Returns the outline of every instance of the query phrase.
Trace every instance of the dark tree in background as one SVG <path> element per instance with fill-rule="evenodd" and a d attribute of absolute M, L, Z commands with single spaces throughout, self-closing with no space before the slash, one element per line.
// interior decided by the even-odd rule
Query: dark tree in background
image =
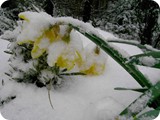
<path fill-rule="evenodd" d="M 45 0 L 43 7 L 44 11 L 51 15 L 53 15 L 53 6 L 54 2 L 53 4 L 52 0 Z"/>
<path fill-rule="evenodd" d="M 84 22 L 88 22 L 90 20 L 91 12 L 91 8 L 92 0 L 85 0 L 84 4 L 83 13 L 83 20 Z"/>
<path fill-rule="evenodd" d="M 19 9 L 18 11 L 17 6 L 18 5 L 16 1 L 14 0 L 8 0 L 4 2 L 1 6 L 1 8 L 3 8 L 7 11 L 8 11 L 12 12 L 12 16 L 11 14 L 12 19 L 13 19 L 17 20 L 18 18 Z"/>
<path fill-rule="evenodd" d="M 141 40 L 141 44 L 147 44 L 152 45 L 153 39 L 153 33 L 155 30 L 157 24 L 158 16 L 158 11 L 159 7 L 157 3 L 152 0 L 139 0 L 138 3 L 136 10 L 136 14 L 138 19 L 139 25 L 139 30 L 140 28 L 139 35 Z"/>

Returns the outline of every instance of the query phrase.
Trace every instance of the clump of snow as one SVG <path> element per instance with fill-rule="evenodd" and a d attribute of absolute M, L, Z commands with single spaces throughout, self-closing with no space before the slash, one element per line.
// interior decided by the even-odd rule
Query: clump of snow
<path fill-rule="evenodd" d="M 156 117 L 152 115 L 150 116 L 144 115 L 140 117 L 140 120 L 152 120 Z"/>
<path fill-rule="evenodd" d="M 145 108 L 151 97 L 151 93 L 147 93 L 147 94 L 143 96 L 130 106 L 130 107 L 127 109 L 133 113 L 139 113 L 140 112 Z"/>
<path fill-rule="evenodd" d="M 111 43 L 117 46 L 115 47 L 118 47 L 122 49 L 124 49 L 122 50 L 127 52 L 127 54 L 130 54 L 128 56 L 132 56 L 137 54 L 141 54 L 144 52 L 142 50 L 137 47 L 132 45 L 128 45 L 120 43 Z M 127 56 L 126 56 L 126 57 L 127 57 Z"/>
<path fill-rule="evenodd" d="M 36 13 L 38 12 L 31 12 L 27 11 L 29 12 L 23 12 L 19 14 L 19 17 L 25 20 L 26 21 L 23 21 L 22 31 L 20 35 L 18 36 L 17 40 L 18 42 L 22 42 L 23 39 L 23 43 L 25 41 L 34 41 L 37 37 L 41 35 L 44 30 L 48 29 L 48 27 L 50 27 L 52 25 L 51 22 L 52 17 L 46 13 L 44 12 Z"/>
<path fill-rule="evenodd" d="M 144 46 L 149 50 L 154 51 L 160 51 L 160 50 L 156 49 L 149 45 L 145 44 Z"/>
<path fill-rule="evenodd" d="M 102 30 L 98 28 L 99 34 L 105 37 L 106 40 L 116 40 L 120 38 L 115 37 L 113 34 Z"/>
<path fill-rule="evenodd" d="M 160 82 L 159 74 L 160 76 L 160 70 L 158 69 L 147 67 L 138 65 L 137 68 L 138 66 L 138 68 L 145 76 L 146 77 L 149 79 L 151 83 L 155 85 L 159 80 Z"/>
<path fill-rule="evenodd" d="M 100 50 L 100 48 L 96 48 L 98 47 L 93 43 L 91 43 L 89 44 L 85 47 L 84 61 L 85 61 L 83 65 L 80 66 L 80 70 L 83 71 L 87 71 L 84 73 L 91 74 L 99 74 L 103 73 L 104 69 L 105 69 L 105 65 L 107 58 L 106 52 L 105 54 L 104 51 Z M 98 53 L 96 53 L 96 49 L 98 49 L 98 51 L 97 51 Z M 92 70 L 93 69 L 95 70 Z"/>
<path fill-rule="evenodd" d="M 122 55 L 123 58 L 128 58 L 130 55 L 123 49 L 111 43 L 110 46 L 114 48 L 118 53 Z"/>
<path fill-rule="evenodd" d="M 84 32 L 96 35 L 97 36 L 104 40 L 106 40 L 105 36 L 104 38 L 101 34 L 99 34 L 98 30 L 93 27 L 90 23 L 85 23 L 82 21 L 75 19 L 74 19 L 71 17 L 61 17 L 57 18 L 54 18 L 53 21 L 54 25 L 56 23 L 62 23 L 68 25 L 70 24 L 76 27 L 78 27 L 81 32 Z"/>
<path fill-rule="evenodd" d="M 147 66 L 150 66 L 151 67 L 158 63 L 158 61 L 154 58 L 151 56 L 146 56 L 144 57 L 140 57 L 139 60 L 140 62 Z"/>
<path fill-rule="evenodd" d="M 75 64 L 75 60 L 77 59 L 76 52 L 80 53 L 80 55 L 83 49 L 83 47 L 81 39 L 79 39 L 79 34 L 78 34 L 73 31 L 72 31 L 70 35 L 70 41 L 71 42 L 67 43 L 61 40 L 59 40 L 55 42 L 50 45 L 49 45 L 48 49 L 48 53 L 47 62 L 49 65 L 50 66 L 54 66 L 60 56 L 63 56 L 63 59 L 65 59 L 67 63 L 67 60 L 71 62 L 67 64 L 71 64 L 71 65 L 68 66 L 73 66 L 72 64 Z"/>

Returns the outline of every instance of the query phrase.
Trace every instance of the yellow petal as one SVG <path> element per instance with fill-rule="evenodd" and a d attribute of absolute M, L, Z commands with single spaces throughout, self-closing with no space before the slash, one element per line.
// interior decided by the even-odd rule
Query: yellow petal
<path fill-rule="evenodd" d="M 54 25 L 53 27 L 49 29 L 44 32 L 43 37 L 45 37 L 49 39 L 50 43 L 51 43 L 60 38 L 59 31 L 60 33 L 60 29 L 59 25 Z"/>
<path fill-rule="evenodd" d="M 40 57 L 46 50 L 45 49 L 41 49 L 37 46 L 34 46 L 34 47 L 31 52 L 32 59 L 33 57 L 34 59 Z"/>
<path fill-rule="evenodd" d="M 24 14 L 20 14 L 18 15 L 19 17 L 20 18 L 28 22 L 29 22 L 29 20 Z"/>
<path fill-rule="evenodd" d="M 68 68 L 66 69 L 71 70 L 74 66 L 75 64 L 75 60 L 72 60 L 66 59 L 62 56 L 59 56 L 56 63 L 57 63 L 58 66 L 64 68 Z"/>
<path fill-rule="evenodd" d="M 40 43 L 43 37 L 44 36 L 40 36 L 39 38 L 35 40 L 33 48 L 31 52 L 32 59 L 33 58 L 37 58 L 41 56 L 46 50 L 47 49 L 40 49 L 39 46 Z"/>
<path fill-rule="evenodd" d="M 89 75 L 99 75 L 103 73 L 105 68 L 105 65 L 98 65 L 95 63 L 93 64 L 89 67 L 89 68 L 85 70 L 81 70 L 81 72 L 86 74 Z"/>
<path fill-rule="evenodd" d="M 84 63 L 83 59 L 81 55 L 78 51 L 76 51 L 77 59 L 76 57 L 76 62 L 79 67 Z"/>

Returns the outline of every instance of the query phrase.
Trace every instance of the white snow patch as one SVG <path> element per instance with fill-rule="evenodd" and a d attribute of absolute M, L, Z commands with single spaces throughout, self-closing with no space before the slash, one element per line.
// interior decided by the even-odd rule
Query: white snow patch
<path fill-rule="evenodd" d="M 94 103 L 90 103 L 89 107 L 87 108 L 87 112 L 86 112 L 84 120 L 113 120 L 113 118 L 117 117 L 118 114 L 123 110 L 124 106 L 122 105 L 116 100 L 110 97 L 104 97 L 106 98 L 102 98 L 102 99 L 97 101 Z"/>
<path fill-rule="evenodd" d="M 149 79 L 152 84 L 156 84 L 159 80 L 160 82 L 159 74 L 160 76 L 160 69 L 150 68 L 151 67 L 139 66 L 140 65 L 137 66 L 140 71 Z"/>
<path fill-rule="evenodd" d="M 139 61 L 145 65 L 149 66 L 149 67 L 153 66 L 159 62 L 154 58 L 151 56 L 144 56 L 146 57 L 141 57 L 140 56 Z"/>
<path fill-rule="evenodd" d="M 127 58 L 130 56 L 125 50 L 120 47 L 115 45 L 112 43 L 111 42 L 110 46 L 115 49 L 118 53 L 122 55 L 122 57 Z"/>
<path fill-rule="evenodd" d="M 143 110 L 147 104 L 149 100 L 151 97 L 151 93 L 149 93 L 143 96 L 134 103 L 128 108 L 130 112 L 131 111 L 133 113 L 138 113 L 142 111 L 140 110 Z"/>

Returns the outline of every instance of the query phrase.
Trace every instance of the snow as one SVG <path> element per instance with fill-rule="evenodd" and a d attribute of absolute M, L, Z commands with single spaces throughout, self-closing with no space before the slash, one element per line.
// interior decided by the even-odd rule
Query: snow
<path fill-rule="evenodd" d="M 143 57 L 139 58 L 140 62 L 147 66 L 150 66 L 151 67 L 158 63 L 158 61 L 154 58 L 151 56 L 145 56 L 147 57 Z"/>
<path fill-rule="evenodd" d="M 124 48 L 121 48 L 111 43 L 110 46 L 115 49 L 118 53 L 122 55 L 122 57 L 127 58 L 130 56 L 125 50 L 122 49 Z"/>
<path fill-rule="evenodd" d="M 52 17 L 49 15 L 43 12 L 40 13 L 40 14 L 36 12 L 22 12 L 24 13 L 20 13 L 19 16 L 21 18 L 27 21 L 23 21 L 22 31 L 20 35 L 18 36 L 17 40 L 20 44 L 22 42 L 33 41 L 38 37 L 36 36 L 40 36 L 44 30 L 46 30 L 50 25 L 51 27 L 51 21 Z"/>
<path fill-rule="evenodd" d="M 108 57 L 106 65 L 106 69 L 104 74 L 97 76 L 82 76 L 70 77 L 67 79 L 62 87 L 51 91 L 51 98 L 53 105 L 54 109 L 52 109 L 49 103 L 47 92 L 46 88 L 37 88 L 36 86 L 29 84 L 16 83 L 16 82 L 8 80 L 8 78 L 3 75 L 1 78 L 3 78 L 5 85 L 0 87 L 1 89 L 0 93 L 0 97 L 3 99 L 10 95 L 17 95 L 16 99 L 12 101 L 0 108 L 2 115 L 6 118 L 13 120 L 23 119 L 24 120 L 38 119 L 43 120 L 92 120 L 96 119 L 103 120 L 107 118 L 112 118 L 116 115 L 126 107 L 136 98 L 141 94 L 129 91 L 115 91 L 114 88 L 119 86 L 124 87 L 126 86 L 131 87 L 139 87 L 139 86 L 128 73 L 119 66 L 112 58 Z M 2 74 L 9 69 L 7 66 L 7 60 L 8 56 L 3 52 L 0 54 L 7 57 L 1 63 L 4 67 L 1 73 Z M 7 45 L 8 42 L 2 41 L 2 46 L 8 46 Z M 3 50 L 1 46 L 1 52 L 7 47 L 5 47 Z"/>
<path fill-rule="evenodd" d="M 156 84 L 160 79 L 159 78 L 160 70 L 155 68 L 146 67 L 142 66 L 137 66 L 140 71 L 148 78 L 151 80 L 152 84 Z"/>
<path fill-rule="evenodd" d="M 151 97 L 151 95 L 152 94 L 148 93 L 146 95 L 141 97 L 141 98 L 137 100 L 137 102 L 133 104 L 129 107 L 129 111 L 134 112 L 132 113 L 136 113 L 137 111 L 137 113 L 141 112 L 142 109 L 146 107 L 144 106 L 146 106 L 148 102 Z"/>
<path fill-rule="evenodd" d="M 79 20 L 75 19 L 74 19 L 71 17 L 64 17 L 54 18 L 47 14 L 43 12 L 38 13 L 36 12 L 31 12 L 27 11 L 19 14 L 19 17 L 25 20 L 22 27 L 22 33 L 21 34 L 18 38 L 18 42 L 20 43 L 23 42 L 34 41 L 35 38 L 40 35 L 44 31 L 50 26 L 51 28 L 51 25 L 61 25 L 59 24 L 67 25 L 71 24 L 76 27 L 80 28 L 80 31 L 89 33 L 94 34 L 105 40 L 107 39 L 101 35 L 90 23 L 85 23 Z M 23 29 L 24 28 L 25 26 L 25 29 Z"/>
<path fill-rule="evenodd" d="M 6 50 L 9 43 L 10 42 L 5 41 L 1 39 L 0 40 L 0 44 L 1 48 L 0 46 L 1 51 L 0 49 L 0 55 L 2 55 L 0 58 L 1 67 L 0 68 L 0 72 L 1 70 L 0 74 L 0 78 L 3 78 L 5 76 L 3 72 L 4 72 L 8 71 L 6 69 L 7 66 L 8 68 L 8 61 L 9 55 L 4 53 L 5 49 Z"/>
<path fill-rule="evenodd" d="M 81 52 L 83 49 L 82 42 L 79 38 L 79 34 L 77 33 L 73 33 L 73 30 L 70 35 L 70 40 L 69 44 L 61 40 L 59 40 L 55 42 L 50 45 L 49 44 L 48 51 L 48 57 L 47 62 L 49 65 L 50 66 L 54 66 L 56 62 L 57 61 L 59 56 L 63 56 L 64 59 L 71 61 L 71 65 L 72 63 L 73 65 L 76 58 L 76 56 L 75 51 L 79 53 L 81 53 Z"/>
<path fill-rule="evenodd" d="M 64 41 L 60 41 L 58 35 L 56 40 L 53 45 L 50 41 L 44 44 L 44 38 L 42 37 L 41 41 L 35 45 L 40 47 L 40 49 L 43 48 L 48 52 L 48 63 L 51 67 L 59 56 L 63 56 L 66 60 L 67 59 L 73 62 L 77 56 L 75 56 L 75 51 L 79 52 L 83 60 L 87 61 L 82 68 L 88 69 L 88 65 L 97 64 L 97 71 L 103 69 L 102 73 L 95 76 L 78 76 L 66 77 L 64 83 L 58 88 L 52 88 L 50 92 L 51 99 L 54 109 L 50 105 L 46 87 L 39 88 L 32 84 L 18 83 L 13 80 L 9 80 L 9 78 L 3 74 L 8 71 L 9 67 L 8 62 L 9 56 L 3 52 L 8 47 L 6 46 L 10 43 L 0 39 L 0 55 L 1 53 L 0 63 L 1 67 L 0 68 L 1 73 L 0 86 L 0 100 L 5 100 L 9 96 L 16 95 L 16 98 L 3 106 L 0 106 L 0 111 L 4 117 L 10 120 L 112 120 L 133 101 L 140 96 L 140 93 L 135 92 L 131 91 L 118 91 L 113 89 L 116 87 L 140 88 L 140 85 L 117 63 L 110 57 L 102 51 L 98 54 L 96 54 L 92 51 L 97 47 L 86 38 L 73 30 L 71 32 L 71 39 L 69 43 L 65 43 Z M 75 26 L 80 27 L 84 32 L 88 32 L 92 34 L 95 34 L 105 40 L 114 39 L 118 39 L 111 34 L 94 28 L 88 23 L 84 23 L 69 17 L 52 18 L 43 12 L 37 15 L 37 13 L 30 14 L 30 12 L 25 12 L 18 15 L 22 18 L 26 20 L 22 25 L 22 32 L 18 33 L 18 42 L 22 44 L 29 41 L 35 42 L 36 39 L 44 33 L 50 24 L 57 23 L 55 24 L 62 23 L 67 24 L 71 23 Z M 117 50 L 121 52 L 124 56 L 128 57 L 142 52 L 141 50 L 134 46 L 129 45 L 115 44 L 112 43 Z M 144 74 L 147 73 L 151 73 L 151 76 L 147 77 L 153 78 L 157 80 L 160 74 L 154 74 L 154 78 L 153 75 L 154 71 L 146 71 L 149 69 L 143 69 Z M 23 69 L 29 69 L 30 65 L 35 61 L 30 61 L 26 66 L 22 66 L 17 60 L 15 64 Z M 46 71 L 42 71 L 41 77 L 43 82 L 45 77 L 53 76 L 50 72 Z M 130 108 L 131 111 L 136 111 L 138 104 Z M 148 95 L 146 98 L 142 98 L 139 103 L 141 103 L 148 100 Z M 60 35 L 63 35 L 65 30 L 60 29 Z M 40 22 L 44 23 L 39 26 Z M 1 84 L 3 80 L 5 84 Z M 28 31 L 32 28 L 35 28 L 30 31 Z M 14 74 L 16 77 L 17 73 Z M 20 60 L 22 58 L 17 58 Z"/>
<path fill-rule="evenodd" d="M 127 54 L 126 57 L 132 56 L 137 54 L 142 54 L 143 53 L 141 49 L 139 49 L 138 47 L 132 45 L 125 45 L 125 44 L 121 44 L 121 43 L 112 43 L 114 45 L 122 49 L 123 51 L 126 51 L 124 52 L 124 55 L 125 53 Z M 125 56 L 125 55 L 124 56 Z"/>

